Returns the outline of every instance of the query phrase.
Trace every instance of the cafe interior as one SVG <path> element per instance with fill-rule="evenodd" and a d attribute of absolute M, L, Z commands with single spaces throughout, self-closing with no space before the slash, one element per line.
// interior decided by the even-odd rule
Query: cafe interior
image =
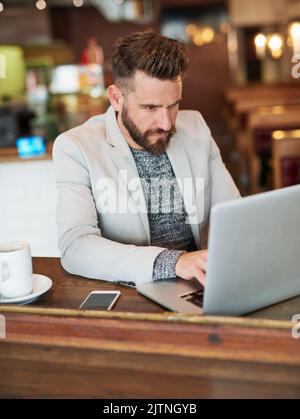
<path fill-rule="evenodd" d="M 183 100 L 179 108 L 201 112 L 210 129 L 225 163 L 243 198 L 294 186 L 300 183 L 300 0 L 0 0 L 0 243 L 25 240 L 30 244 L 34 273 L 51 278 L 51 289 L 30 302 L 0 305 L 0 321 L 6 325 L 6 336 L 0 339 L 0 397 L 58 398 L 165 398 L 298 398 L 300 394 L 300 359 L 299 340 L 292 336 L 292 316 L 300 312 L 299 297 L 244 317 L 198 316 L 172 312 L 139 294 L 134 289 L 72 275 L 62 268 L 57 244 L 55 168 L 52 157 L 53 144 L 58 135 L 109 109 L 108 87 L 113 83 L 111 67 L 112 46 L 119 37 L 150 28 L 165 36 L 185 41 L 191 62 L 183 81 Z M 79 310 L 80 304 L 94 290 L 103 291 L 121 290 L 121 296 L 112 310 Z"/>

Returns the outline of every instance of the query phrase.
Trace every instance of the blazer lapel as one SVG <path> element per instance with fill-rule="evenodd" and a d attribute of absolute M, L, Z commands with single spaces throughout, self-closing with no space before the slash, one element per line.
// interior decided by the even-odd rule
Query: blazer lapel
<path fill-rule="evenodd" d="M 134 207 L 134 213 L 137 213 L 144 229 L 149 246 L 151 242 L 147 208 L 143 191 L 142 185 L 136 166 L 135 161 L 129 147 L 118 126 L 115 114 L 113 107 L 110 107 L 106 114 L 106 134 L 107 141 L 110 145 L 109 152 L 111 159 L 119 170 L 123 182 L 127 189 L 128 196 L 131 201 L 129 205 Z M 134 194 L 130 188 L 129 185 L 134 185 Z"/>
<path fill-rule="evenodd" d="M 190 162 L 182 141 L 177 133 L 173 136 L 167 149 L 167 154 L 171 163 L 182 194 L 186 210 L 188 214 L 188 222 L 190 223 L 192 232 L 195 240 L 196 245 L 200 250 L 200 245 L 199 222 L 202 220 L 199 220 L 199 211 L 198 204 L 202 202 L 201 189 L 202 185 L 201 181 L 197 188 L 195 188 L 195 184 Z"/>

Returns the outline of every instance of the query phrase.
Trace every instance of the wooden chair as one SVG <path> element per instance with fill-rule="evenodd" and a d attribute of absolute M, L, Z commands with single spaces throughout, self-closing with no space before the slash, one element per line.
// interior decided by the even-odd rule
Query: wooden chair
<path fill-rule="evenodd" d="M 225 90 L 224 95 L 226 106 L 223 113 L 228 131 L 234 139 L 235 149 L 239 157 L 238 164 L 238 171 L 240 180 L 245 186 L 250 183 L 253 184 L 250 174 L 251 173 L 249 157 L 249 144 L 247 127 L 248 123 L 249 115 L 264 107 L 275 109 L 275 114 L 277 106 L 292 107 L 290 106 L 300 107 L 300 87 L 293 85 L 260 85 L 250 85 L 242 87 L 230 87 Z M 271 137 L 269 141 L 271 145 Z"/>
<path fill-rule="evenodd" d="M 300 130 L 293 131 L 275 131 L 272 135 L 272 163 L 274 175 L 274 189 L 276 189 L 291 186 L 300 183 Z"/>
<path fill-rule="evenodd" d="M 271 159 L 272 153 L 272 132 L 278 130 L 293 130 L 300 129 L 300 106 L 293 105 L 295 106 L 278 106 L 267 108 L 262 108 L 249 114 L 247 128 L 247 134 L 245 139 L 246 143 L 245 145 L 249 160 L 250 179 L 251 185 L 251 192 L 256 193 L 261 192 L 268 185 L 260 185 L 259 179 L 261 173 L 265 174 L 266 170 L 264 170 Z"/>

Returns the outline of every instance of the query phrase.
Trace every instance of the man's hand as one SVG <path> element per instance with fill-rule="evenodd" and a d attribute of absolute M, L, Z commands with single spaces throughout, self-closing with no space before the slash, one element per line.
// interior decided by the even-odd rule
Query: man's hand
<path fill-rule="evenodd" d="M 183 253 L 178 259 L 176 265 L 176 275 L 186 280 L 191 280 L 195 278 L 205 287 L 205 278 L 207 266 L 207 257 L 208 253 L 207 249 L 202 251 L 199 251 Z"/>

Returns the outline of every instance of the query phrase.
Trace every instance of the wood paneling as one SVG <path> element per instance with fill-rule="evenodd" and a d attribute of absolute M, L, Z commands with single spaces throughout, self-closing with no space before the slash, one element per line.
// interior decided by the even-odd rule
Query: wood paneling
<path fill-rule="evenodd" d="M 187 78 L 184 82 L 184 99 L 183 108 L 190 109 L 195 109 L 200 111 L 209 123 L 220 120 L 221 116 L 221 111 L 223 103 L 223 97 L 222 93 L 223 89 L 229 82 L 229 70 L 227 46 L 225 37 L 221 37 L 219 41 L 202 47 L 190 46 L 190 67 Z"/>
<path fill-rule="evenodd" d="M 113 43 L 121 36 L 128 34 L 132 32 L 145 29 L 150 26 L 158 29 L 158 23 L 153 21 L 153 25 L 149 25 L 137 24 L 129 22 L 109 22 L 102 16 L 98 9 L 91 7 L 78 8 L 62 7 L 57 8 L 51 8 L 50 14 L 52 30 L 54 39 L 61 39 L 65 40 L 71 44 L 74 50 L 76 60 L 79 61 L 82 51 L 86 46 L 87 42 L 90 37 L 96 37 L 104 50 L 105 61 L 108 62 L 111 57 L 111 51 Z"/>
<path fill-rule="evenodd" d="M 5 3 L 5 10 L 1 13 L 0 20 L 0 44 L 23 44 L 50 41 L 51 37 L 48 10 L 41 12 L 33 7 L 12 7 Z"/>
<path fill-rule="evenodd" d="M 232 24 L 236 27 L 247 27 L 280 23 L 282 22 L 286 15 L 287 4 L 286 0 L 229 0 L 229 4 L 231 20 Z"/>

